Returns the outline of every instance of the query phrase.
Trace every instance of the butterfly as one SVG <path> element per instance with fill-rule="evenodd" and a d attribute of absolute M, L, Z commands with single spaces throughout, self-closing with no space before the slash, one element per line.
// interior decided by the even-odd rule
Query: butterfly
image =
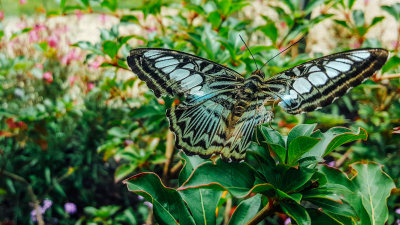
<path fill-rule="evenodd" d="M 288 113 L 295 114 L 309 112 L 331 104 L 334 100 L 342 96 L 353 87 L 358 85 L 372 75 L 384 65 L 388 56 L 388 51 L 380 48 L 357 49 L 338 53 L 315 59 L 286 70 L 266 79 L 264 73 L 259 70 L 254 71 L 249 78 L 245 79 L 241 74 L 227 67 L 200 57 L 179 51 L 154 48 L 140 48 L 131 50 L 127 60 L 128 64 L 132 70 L 154 93 L 156 97 L 167 96 L 175 97 L 179 96 L 185 98 L 181 103 L 168 109 L 166 113 L 169 120 L 169 125 L 175 136 L 175 144 L 178 149 L 182 149 L 187 155 L 197 155 L 206 158 L 218 153 L 225 161 L 242 161 L 255 129 L 256 125 L 270 121 L 273 116 L 272 112 L 266 110 L 264 103 L 272 101 L 279 101 L 278 105 Z"/>

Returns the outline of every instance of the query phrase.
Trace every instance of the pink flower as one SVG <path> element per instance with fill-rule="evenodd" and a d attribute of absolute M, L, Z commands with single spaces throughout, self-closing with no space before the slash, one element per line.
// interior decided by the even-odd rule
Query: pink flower
<path fill-rule="evenodd" d="M 282 22 L 284 21 L 280 22 L 281 29 L 282 28 L 286 28 L 287 26 L 286 22 Z"/>
<path fill-rule="evenodd" d="M 19 0 L 19 4 L 22 5 L 26 4 L 27 2 L 27 0 Z"/>
<path fill-rule="evenodd" d="M 396 41 L 392 41 L 392 44 L 393 48 L 397 48 L 399 45 L 399 41 L 395 40 Z"/>
<path fill-rule="evenodd" d="M 105 23 L 107 20 L 107 15 L 103 13 L 99 15 L 99 20 L 103 23 Z"/>
<path fill-rule="evenodd" d="M 70 84 L 70 86 L 73 86 L 75 82 L 78 78 L 78 76 L 71 76 L 67 78 L 69 79 L 68 80 Z"/>
<path fill-rule="evenodd" d="M 36 65 L 35 63 L 35 68 L 42 69 L 43 69 L 43 64 L 41 64 L 37 63 Z"/>
<path fill-rule="evenodd" d="M 244 44 L 242 47 L 241 45 L 240 51 L 244 51 L 246 48 Z"/>
<path fill-rule="evenodd" d="M 43 75 L 43 79 L 46 80 L 47 83 L 51 83 L 53 81 L 53 77 L 51 73 L 49 72 L 45 72 Z"/>
<path fill-rule="evenodd" d="M 145 44 L 144 43 L 143 40 L 138 40 L 138 44 L 141 45 Z"/>
<path fill-rule="evenodd" d="M 96 60 L 89 64 L 89 67 L 95 69 L 96 69 L 104 62 L 104 58 L 100 57 L 97 57 Z"/>
<path fill-rule="evenodd" d="M 52 35 L 48 37 L 47 41 L 49 46 L 53 48 L 56 48 L 58 44 L 58 40 L 59 41 L 57 37 L 54 35 Z"/>
<path fill-rule="evenodd" d="M 156 27 L 147 27 L 146 30 L 149 34 L 150 33 L 158 30 L 157 29 Z"/>
<path fill-rule="evenodd" d="M 360 48 L 361 47 L 361 43 L 357 41 L 354 43 L 350 44 L 350 47 L 353 48 Z"/>
<path fill-rule="evenodd" d="M 4 11 L 0 11 L 0 20 L 1 22 L 4 18 Z"/>
<path fill-rule="evenodd" d="M 87 90 L 88 92 L 94 88 L 95 86 L 96 85 L 90 82 L 87 84 Z"/>
<path fill-rule="evenodd" d="M 76 11 L 75 9 L 75 14 L 77 17 L 79 21 L 83 16 L 82 12 L 78 9 Z"/>
<path fill-rule="evenodd" d="M 292 219 L 288 218 L 284 221 L 284 225 L 286 225 L 291 224 L 291 220 Z"/>
<path fill-rule="evenodd" d="M 76 48 L 73 48 L 72 51 L 70 51 L 65 55 L 62 57 L 61 62 L 64 65 L 68 65 L 74 60 L 80 60 L 81 58 L 81 56 L 78 52 L 77 54 Z"/>
<path fill-rule="evenodd" d="M 29 33 L 29 40 L 32 44 L 32 42 L 37 42 L 39 39 L 39 34 L 37 30 L 31 30 Z"/>

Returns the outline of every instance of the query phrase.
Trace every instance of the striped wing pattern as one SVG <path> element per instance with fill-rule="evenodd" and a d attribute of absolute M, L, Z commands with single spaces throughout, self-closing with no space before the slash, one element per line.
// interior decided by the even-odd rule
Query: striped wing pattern
<path fill-rule="evenodd" d="M 388 53 L 385 49 L 361 49 L 343 52 L 315 59 L 282 72 L 267 80 L 264 85 L 264 90 L 274 95 L 281 100 L 279 105 L 289 113 L 294 114 L 308 112 L 315 110 L 330 104 L 335 100 L 343 95 L 354 87 L 360 84 L 383 66 L 386 61 Z"/>
<path fill-rule="evenodd" d="M 249 144 L 257 124 L 269 122 L 272 118 L 272 112 L 268 112 L 263 105 L 264 101 L 279 100 L 279 105 L 289 113 L 295 114 L 311 111 L 326 106 L 355 86 L 361 83 L 384 65 L 389 53 L 383 49 L 362 49 L 343 52 L 315 59 L 284 71 L 264 81 L 251 78 L 256 74 L 264 76 L 263 72 L 255 71 L 250 78 L 246 80 L 238 73 L 231 69 L 208 60 L 182 52 L 172 50 L 151 48 L 133 49 L 128 59 L 128 63 L 134 73 L 147 84 L 157 97 L 166 96 L 182 96 L 186 99 L 182 103 L 167 110 L 167 115 L 171 129 L 175 135 L 177 148 L 184 150 L 186 154 L 191 155 L 195 154 L 207 159 L 214 154 L 219 154 L 227 161 L 239 161 L 244 159 L 246 149 Z"/>

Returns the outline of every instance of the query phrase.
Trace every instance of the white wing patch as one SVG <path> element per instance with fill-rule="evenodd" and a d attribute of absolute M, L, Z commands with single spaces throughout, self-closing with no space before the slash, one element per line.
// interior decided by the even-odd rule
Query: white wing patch
<path fill-rule="evenodd" d="M 327 80 L 328 82 L 328 77 L 322 72 L 314 72 L 309 75 L 308 79 L 312 84 L 316 86 L 320 86 L 326 84 Z"/>
<path fill-rule="evenodd" d="M 296 79 L 294 83 L 293 82 L 293 87 L 298 93 L 302 94 L 310 92 L 312 88 L 312 86 L 305 78 L 301 77 L 301 78 Z"/>

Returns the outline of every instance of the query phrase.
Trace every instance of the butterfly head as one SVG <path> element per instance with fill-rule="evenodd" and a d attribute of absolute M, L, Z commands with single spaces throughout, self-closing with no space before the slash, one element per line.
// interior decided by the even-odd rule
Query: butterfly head
<path fill-rule="evenodd" d="M 265 77 L 265 73 L 260 70 L 256 70 L 253 72 L 252 73 L 250 78 L 254 80 L 258 80 L 256 81 L 261 82 L 263 81 Z"/>

